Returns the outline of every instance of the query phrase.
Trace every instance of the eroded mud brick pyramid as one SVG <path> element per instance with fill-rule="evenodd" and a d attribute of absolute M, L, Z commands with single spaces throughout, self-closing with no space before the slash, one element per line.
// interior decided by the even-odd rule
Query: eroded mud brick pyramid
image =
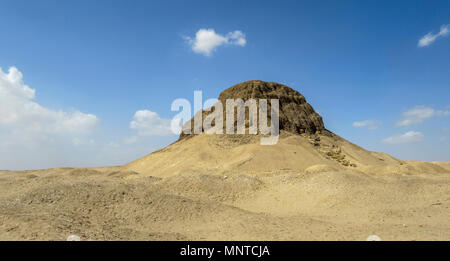
<path fill-rule="evenodd" d="M 250 99 L 254 99 L 258 101 L 260 99 L 266 99 L 269 105 L 268 110 L 270 112 L 270 99 L 279 99 L 279 127 L 280 131 L 286 131 L 295 134 L 315 134 L 318 132 L 328 133 L 325 128 L 322 118 L 312 107 L 306 100 L 304 96 L 297 91 L 285 85 L 273 82 L 267 82 L 256 80 L 251 80 L 235 85 L 227 89 L 220 94 L 218 99 L 224 106 L 224 127 L 225 125 L 225 105 L 227 99 L 242 99 L 246 101 Z M 194 135 L 182 133 L 179 139 L 183 139 Z M 203 120 L 211 111 L 202 111 Z M 193 134 L 194 122 L 192 118 L 190 122 L 191 130 Z M 245 118 L 248 120 L 248 111 Z M 268 113 L 268 117 L 270 120 L 270 113 Z"/>
<path fill-rule="evenodd" d="M 302 173 L 331 172 L 339 170 L 350 170 L 379 173 L 384 171 L 400 173 L 407 168 L 408 173 L 425 171 L 446 171 L 442 169 L 436 170 L 436 166 L 426 163 L 419 163 L 414 168 L 387 154 L 368 151 L 325 129 L 322 118 L 299 92 L 283 84 L 253 80 L 234 85 L 220 93 L 218 99 L 222 104 L 223 121 L 226 121 L 226 99 L 257 100 L 266 99 L 268 106 L 273 98 L 279 100 L 279 126 L 280 134 L 276 144 L 272 146 L 261 146 L 261 139 L 264 134 L 253 135 L 246 131 L 247 135 L 239 134 L 214 135 L 216 128 L 208 135 L 200 134 L 181 134 L 179 140 L 164 148 L 123 166 L 128 170 L 139 174 L 162 177 L 167 177 L 177 175 L 203 173 L 224 175 L 222 174 L 275 175 L 285 173 Z M 215 111 L 206 109 L 196 113 L 202 113 L 203 120 Z M 190 126 L 193 133 L 195 115 L 183 128 Z M 249 122 L 249 118 L 247 112 L 245 123 L 247 129 Z M 234 125 L 236 130 L 236 113 L 235 109 Z M 258 111 L 258 117 L 264 117 Z"/>

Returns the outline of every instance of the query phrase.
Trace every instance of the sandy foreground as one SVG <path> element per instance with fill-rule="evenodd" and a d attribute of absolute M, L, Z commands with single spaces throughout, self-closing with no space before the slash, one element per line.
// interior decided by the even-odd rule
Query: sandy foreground
<path fill-rule="evenodd" d="M 450 240 L 450 163 L 433 163 L 400 161 L 385 154 L 369 152 L 338 137 L 319 136 L 314 139 L 297 135 L 284 135 L 276 146 L 260 146 L 251 139 L 202 135 L 179 142 L 125 166 L 90 169 L 73 169 L 65 168 L 18 172 L 0 171 L 0 240 L 64 240 L 73 233 L 83 240 L 366 240 L 369 235 L 377 235 L 383 240 Z"/>

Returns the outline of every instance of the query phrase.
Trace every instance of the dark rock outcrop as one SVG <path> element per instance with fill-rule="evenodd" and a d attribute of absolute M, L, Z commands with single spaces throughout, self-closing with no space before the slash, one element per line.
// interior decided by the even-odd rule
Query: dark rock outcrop
<path fill-rule="evenodd" d="M 242 99 L 245 101 L 249 99 L 267 99 L 270 107 L 270 99 L 279 99 L 279 125 L 280 131 L 283 130 L 295 134 L 315 134 L 324 131 L 326 132 L 322 118 L 319 114 L 315 112 L 311 105 L 307 103 L 305 97 L 295 90 L 285 85 L 273 82 L 267 82 L 256 80 L 251 80 L 235 85 L 227 89 L 220 94 L 218 99 L 221 101 L 224 106 L 224 122 L 225 120 L 225 105 L 227 99 Z M 194 134 L 186 134 L 182 133 L 179 138 L 182 139 L 186 138 Z M 202 111 L 203 119 L 211 112 L 208 111 Z M 193 133 L 194 124 L 191 118 L 191 133 Z M 246 118 L 248 119 L 248 113 Z"/>

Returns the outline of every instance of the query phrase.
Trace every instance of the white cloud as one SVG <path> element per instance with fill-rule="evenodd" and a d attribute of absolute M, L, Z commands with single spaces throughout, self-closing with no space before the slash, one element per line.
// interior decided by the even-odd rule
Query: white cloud
<path fill-rule="evenodd" d="M 363 121 L 355 122 L 353 124 L 353 127 L 359 128 L 363 127 L 367 127 L 367 129 L 372 130 L 374 130 L 378 128 L 379 126 L 379 122 L 374 120 L 367 120 Z"/>
<path fill-rule="evenodd" d="M 383 143 L 388 144 L 401 144 L 414 143 L 422 141 L 424 137 L 424 136 L 421 132 L 411 131 L 410 131 L 403 134 L 400 134 L 389 137 L 383 140 Z"/>
<path fill-rule="evenodd" d="M 98 119 L 95 115 L 82 113 L 76 110 L 69 112 L 58 110 L 52 110 L 44 107 L 34 101 L 36 91 L 23 83 L 23 74 L 15 67 L 11 67 L 6 74 L 0 67 L 0 126 L 3 130 L 0 136 L 3 139 L 8 139 L 10 143 L 28 141 L 34 142 L 43 139 L 52 139 L 54 135 L 65 136 L 71 136 L 70 140 L 75 137 L 78 141 L 74 143 L 79 143 L 79 136 L 90 133 L 98 124 Z"/>
<path fill-rule="evenodd" d="M 403 119 L 397 122 L 398 127 L 399 126 L 408 126 L 421 123 L 430 118 L 438 116 L 442 117 L 449 116 L 450 116 L 450 111 L 448 110 L 436 110 L 432 108 L 424 106 L 417 106 L 403 113 Z"/>
<path fill-rule="evenodd" d="M 437 112 L 436 110 L 436 115 L 441 116 L 450 116 L 450 111 L 448 110 L 438 110 Z"/>
<path fill-rule="evenodd" d="M 403 113 L 403 119 L 397 122 L 398 127 L 399 126 L 407 126 L 415 124 L 421 123 L 427 119 L 432 117 L 435 116 L 435 110 L 432 108 L 427 107 L 423 106 L 417 106 Z"/>
<path fill-rule="evenodd" d="M 214 29 L 199 29 L 194 38 L 189 37 L 185 37 L 188 43 L 191 47 L 194 52 L 207 56 L 211 56 L 214 51 L 220 46 L 225 45 L 230 45 L 245 46 L 247 42 L 245 34 L 241 31 L 237 30 L 233 32 L 230 32 L 225 35 L 217 34 Z"/>
<path fill-rule="evenodd" d="M 419 40 L 418 45 L 420 47 L 424 47 L 429 45 L 439 38 L 444 37 L 449 35 L 450 29 L 450 24 L 446 24 L 448 25 L 442 25 L 440 29 L 439 33 L 434 34 L 431 32 L 430 32 L 424 36 Z"/>
<path fill-rule="evenodd" d="M 135 113 L 130 124 L 130 128 L 137 131 L 139 136 L 161 136 L 172 135 L 171 126 L 171 120 L 162 118 L 156 113 L 148 110 L 140 110 Z M 124 142 L 133 142 L 133 139 L 128 139 Z"/>
<path fill-rule="evenodd" d="M 11 67 L 6 73 L 0 68 L 0 169 L 30 169 L 69 166 L 86 166 L 97 153 L 87 153 L 97 144 L 91 135 L 98 125 L 99 120 L 95 115 L 83 113 L 77 110 L 66 111 L 62 110 L 54 110 L 43 106 L 35 100 L 36 91 L 28 86 L 23 81 L 23 75 L 17 68 Z"/>

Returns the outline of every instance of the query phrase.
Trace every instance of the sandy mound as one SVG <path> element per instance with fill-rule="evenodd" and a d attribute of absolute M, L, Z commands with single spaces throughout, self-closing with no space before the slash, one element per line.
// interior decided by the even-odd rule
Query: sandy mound
<path fill-rule="evenodd" d="M 351 169 L 371 172 L 384 171 L 389 169 L 402 168 L 409 172 L 433 172 L 443 168 L 430 163 L 428 168 L 424 168 L 422 164 L 406 163 L 396 159 L 386 154 L 369 152 L 333 134 L 329 135 L 318 134 L 312 135 L 305 134 L 299 135 L 289 133 L 283 131 L 277 144 L 272 146 L 261 146 L 257 135 L 210 135 L 204 134 L 196 135 L 189 139 L 183 139 L 157 152 L 148 155 L 124 166 L 125 169 L 145 175 L 164 177 L 180 174 L 198 173 L 207 174 L 217 174 L 236 173 L 252 175 L 271 175 L 283 173 L 302 172 L 315 165 L 323 165 L 330 166 L 330 170 Z"/>
<path fill-rule="evenodd" d="M 247 143 L 236 143 L 234 138 L 227 135 L 209 135 L 203 134 L 176 143 L 156 153 L 151 154 L 141 159 L 126 165 L 125 168 L 145 175 L 160 176 L 162 177 L 186 173 L 222 174 L 227 173 L 264 175 L 265 174 L 273 174 L 281 172 L 298 171 L 302 171 L 309 166 L 322 163 L 327 160 L 320 152 L 316 151 L 312 145 L 306 139 L 299 137 L 295 137 L 283 139 L 276 145 L 272 146 L 261 146 L 258 140 Z M 333 162 L 329 164 L 337 164 Z"/>

